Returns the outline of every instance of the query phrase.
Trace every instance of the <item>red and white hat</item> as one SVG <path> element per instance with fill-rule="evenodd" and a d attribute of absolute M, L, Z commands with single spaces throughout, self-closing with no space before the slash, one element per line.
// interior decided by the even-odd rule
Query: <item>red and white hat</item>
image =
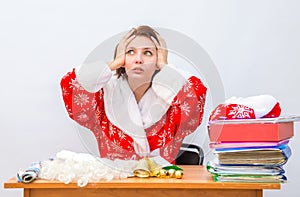
<path fill-rule="evenodd" d="M 280 116 L 281 110 L 279 103 L 273 96 L 267 95 L 260 95 L 258 96 L 253 96 L 244 98 L 240 97 L 232 97 L 226 100 L 224 104 L 219 104 L 212 112 L 210 116 L 209 121 L 219 120 L 236 119 L 244 119 L 267 118 L 274 118 Z"/>

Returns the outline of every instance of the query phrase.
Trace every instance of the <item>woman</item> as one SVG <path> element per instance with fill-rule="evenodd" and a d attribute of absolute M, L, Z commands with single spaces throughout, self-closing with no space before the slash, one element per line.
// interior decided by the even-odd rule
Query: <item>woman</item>
<path fill-rule="evenodd" d="M 206 88 L 198 78 L 194 76 L 187 78 L 183 77 L 179 72 L 167 64 L 168 53 L 164 39 L 153 29 L 148 26 L 141 26 L 128 32 L 117 45 L 114 60 L 108 63 L 99 62 L 84 64 L 65 75 L 61 82 L 64 102 L 70 117 L 81 125 L 91 130 L 96 137 L 101 157 L 112 159 L 139 159 L 145 156 L 151 157 L 160 163 L 166 161 L 174 163 L 183 139 L 194 131 L 201 123 L 204 110 Z"/>

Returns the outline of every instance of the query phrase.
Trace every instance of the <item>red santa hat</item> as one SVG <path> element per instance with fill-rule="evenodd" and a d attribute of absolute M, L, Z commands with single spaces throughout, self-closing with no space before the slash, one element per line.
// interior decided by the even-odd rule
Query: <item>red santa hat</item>
<path fill-rule="evenodd" d="M 253 96 L 244 98 L 240 97 L 232 97 L 226 100 L 223 104 L 219 104 L 212 112 L 209 119 L 211 121 L 217 120 L 238 119 L 244 119 L 267 118 L 272 118 L 277 117 L 281 114 L 281 109 L 279 103 L 273 96 L 267 95 L 261 95 L 257 96 Z"/>

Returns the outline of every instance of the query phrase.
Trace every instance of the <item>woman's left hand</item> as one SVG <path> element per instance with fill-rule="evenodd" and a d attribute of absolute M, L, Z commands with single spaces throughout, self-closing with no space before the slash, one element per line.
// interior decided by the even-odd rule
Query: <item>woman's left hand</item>
<path fill-rule="evenodd" d="M 168 51 L 166 43 L 164 39 L 157 33 L 156 34 L 158 41 L 153 37 L 151 37 L 151 38 L 155 45 L 157 49 L 158 58 L 157 62 L 157 66 L 160 70 L 161 69 L 167 64 L 168 64 Z"/>

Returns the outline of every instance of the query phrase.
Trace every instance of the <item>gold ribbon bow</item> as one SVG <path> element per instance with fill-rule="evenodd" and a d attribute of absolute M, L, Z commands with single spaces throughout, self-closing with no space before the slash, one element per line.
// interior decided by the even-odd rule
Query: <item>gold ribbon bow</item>
<path fill-rule="evenodd" d="M 183 176 L 183 170 L 180 168 L 176 166 L 169 166 L 162 168 L 162 166 L 158 165 L 155 161 L 147 157 L 142 158 L 144 159 L 139 160 L 139 161 L 135 169 L 134 170 L 134 174 L 136 177 L 145 178 L 149 177 L 168 178 L 174 178 L 181 179 Z"/>

